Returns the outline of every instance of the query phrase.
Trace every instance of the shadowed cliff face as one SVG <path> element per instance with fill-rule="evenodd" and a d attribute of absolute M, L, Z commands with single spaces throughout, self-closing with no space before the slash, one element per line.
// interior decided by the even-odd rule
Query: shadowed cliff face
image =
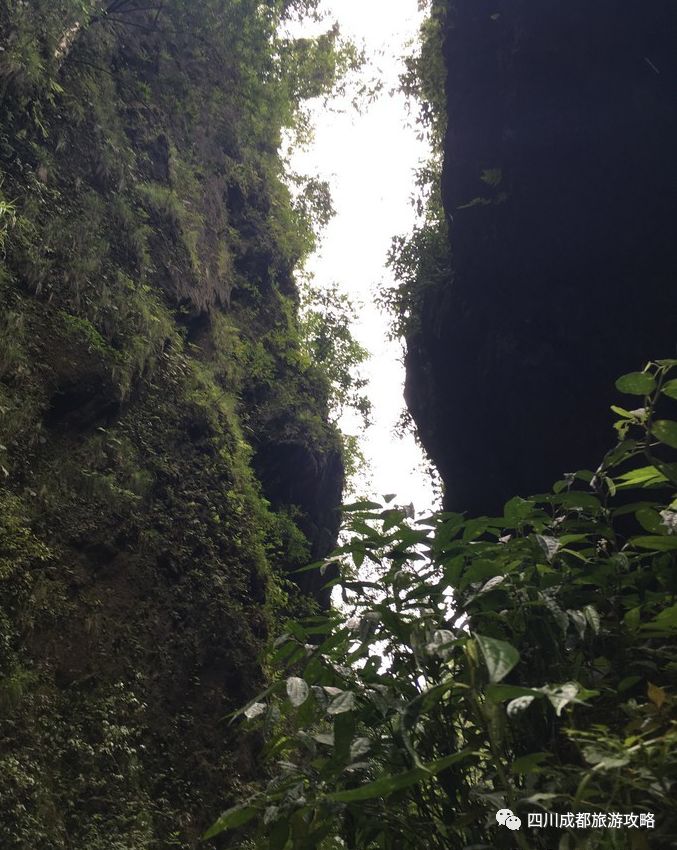
<path fill-rule="evenodd" d="M 273 54 L 274 4 L 201 0 L 158 3 L 0 2 L 0 792 L 0 847 L 16 850 L 145 850 L 196 847 L 205 828 L 257 773 L 257 741 L 223 720 L 265 684 L 260 658 L 272 624 L 296 603 L 284 599 L 286 573 L 328 553 L 334 544 L 343 480 L 340 436 L 328 422 L 328 380 L 302 357 L 293 269 L 313 239 L 293 208 L 277 151 L 281 129 L 294 108 Z M 302 588 L 324 603 L 329 597 L 308 581 Z"/>
<path fill-rule="evenodd" d="M 425 293 L 420 331 L 408 340 L 406 396 L 424 443 L 444 478 L 449 508 L 495 513 L 509 496 L 541 491 L 565 471 L 596 464 L 609 441 L 608 414 L 615 375 L 641 367 L 650 358 L 674 356 L 676 343 L 677 215 L 677 112 L 674 98 L 677 82 L 677 8 L 673 2 L 561 2 L 460 0 L 450 4 L 445 41 L 448 121 L 442 187 L 450 234 L 453 279 Z"/>
<path fill-rule="evenodd" d="M 325 557 L 335 545 L 339 530 L 340 515 L 336 507 L 341 502 L 343 477 L 343 462 L 339 452 L 318 452 L 302 441 L 269 441 L 262 445 L 255 458 L 254 465 L 273 508 L 278 510 L 290 505 L 295 506 L 299 512 L 296 522 L 311 544 L 309 552 L 310 561 L 315 562 Z M 339 574 L 336 565 L 330 565 L 324 571 L 314 570 L 293 575 L 301 591 L 317 600 L 322 608 L 329 608 L 332 590 L 324 586 Z M 298 563 L 298 568 L 305 567 L 306 563 Z"/>

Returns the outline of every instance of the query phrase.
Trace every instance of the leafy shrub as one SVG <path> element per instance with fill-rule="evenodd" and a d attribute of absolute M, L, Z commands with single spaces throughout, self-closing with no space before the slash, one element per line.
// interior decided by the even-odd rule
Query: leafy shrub
<path fill-rule="evenodd" d="M 331 557 L 341 565 L 342 610 L 288 626 L 272 651 L 278 679 L 235 715 L 265 732 L 272 776 L 266 786 L 226 812 L 207 833 L 207 837 L 255 821 L 257 846 L 278 850 L 397 848 L 437 848 L 501 847 L 594 848 L 665 846 L 677 828 L 674 798 L 677 776 L 676 556 L 677 552 L 677 421 L 663 417 L 677 396 L 676 360 L 662 360 L 618 380 L 620 391 L 643 397 L 642 406 L 632 411 L 616 406 L 618 441 L 596 470 L 568 474 L 546 494 L 509 500 L 501 517 L 469 517 L 441 511 L 416 522 L 390 503 L 362 502 L 347 506 L 349 540 Z M 656 816 L 649 844 L 644 831 L 526 828 L 527 812 L 633 813 Z M 495 812 L 506 806 L 523 818 L 524 829 L 514 834 L 496 824 Z"/>
<path fill-rule="evenodd" d="M 394 285 L 387 284 L 380 289 L 377 301 L 392 316 L 391 338 L 407 337 L 417 331 L 425 292 L 450 280 L 452 275 L 447 216 L 444 211 L 441 194 L 442 153 L 447 120 L 444 83 L 445 73 L 442 46 L 447 4 L 433 0 L 429 4 L 429 12 L 421 26 L 416 50 L 404 58 L 405 70 L 400 79 L 400 90 L 407 100 L 407 109 L 415 115 L 414 121 L 419 138 L 427 140 L 431 149 L 430 160 L 417 170 L 415 177 L 415 192 L 411 201 L 420 219 L 411 234 L 393 236 L 387 262 L 394 279 Z"/>
<path fill-rule="evenodd" d="M 352 409 L 361 419 L 365 426 L 370 425 L 371 403 L 365 392 L 367 381 L 360 373 L 360 367 L 369 358 L 369 353 L 353 336 L 351 326 L 356 320 L 357 315 L 355 307 L 348 296 L 340 291 L 336 283 L 324 288 L 308 287 L 305 293 L 305 309 L 301 326 L 301 343 L 311 361 L 318 366 L 328 379 L 330 387 L 329 404 L 333 416 L 338 420 L 347 407 Z"/>

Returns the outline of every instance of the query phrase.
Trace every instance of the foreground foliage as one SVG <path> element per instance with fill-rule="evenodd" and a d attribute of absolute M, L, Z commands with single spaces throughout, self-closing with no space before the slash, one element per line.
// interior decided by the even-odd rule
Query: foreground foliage
<path fill-rule="evenodd" d="M 236 715 L 236 722 L 264 730 L 272 779 L 263 789 L 224 813 L 207 836 L 254 822 L 257 844 L 270 850 L 324 848 L 440 848 L 640 848 L 668 846 L 677 829 L 674 801 L 677 784 L 677 661 L 676 557 L 677 553 L 677 421 L 667 418 L 677 396 L 676 360 L 656 362 L 617 381 L 619 391 L 642 398 L 639 409 L 616 407 L 618 442 L 596 470 L 567 474 L 548 494 L 509 500 L 502 516 L 473 518 L 443 511 L 413 523 L 399 508 L 368 501 L 348 506 L 350 539 L 333 556 L 341 565 L 342 610 L 306 622 L 289 624 L 272 651 L 277 680 Z M 654 829 L 526 828 L 528 812 L 655 815 Z M 507 806 L 522 818 L 523 829 L 516 833 L 496 825 L 495 812 Z"/>

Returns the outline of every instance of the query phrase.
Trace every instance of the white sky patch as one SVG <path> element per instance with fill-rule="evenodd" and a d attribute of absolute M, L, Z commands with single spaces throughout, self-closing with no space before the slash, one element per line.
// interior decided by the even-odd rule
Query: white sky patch
<path fill-rule="evenodd" d="M 392 236 L 411 231 L 416 215 L 409 201 L 414 187 L 414 170 L 430 156 L 426 143 L 418 140 L 406 112 L 405 99 L 399 92 L 390 97 L 388 93 L 396 87 L 403 68 L 401 57 L 409 51 L 423 18 L 416 0 L 325 0 L 322 7 L 328 16 L 321 25 L 308 23 L 290 28 L 295 36 L 312 36 L 326 30 L 335 19 L 339 23 L 342 35 L 365 47 L 368 60 L 380 69 L 384 84 L 382 96 L 360 115 L 348 103 L 336 105 L 343 111 L 329 111 L 319 102 L 311 111 L 315 140 L 307 149 L 294 151 L 289 165 L 300 174 L 316 175 L 329 182 L 336 214 L 325 231 L 319 249 L 305 265 L 319 287 L 336 281 L 352 299 L 361 303 L 360 319 L 352 332 L 372 354 L 363 371 L 369 380 L 368 394 L 373 404 L 373 422 L 361 444 L 372 473 L 357 484 L 363 495 L 395 493 L 399 504 L 413 502 L 417 511 L 429 510 L 435 502 L 431 478 L 422 468 L 423 456 L 412 435 L 399 439 L 393 432 L 403 407 L 404 368 L 401 362 L 401 345 L 387 339 L 389 318 L 374 305 L 374 294 L 379 285 L 391 279 L 385 263 Z M 356 419 L 346 414 L 339 423 L 345 432 L 356 433 Z M 372 75 L 375 69 L 366 67 L 365 77 Z"/>

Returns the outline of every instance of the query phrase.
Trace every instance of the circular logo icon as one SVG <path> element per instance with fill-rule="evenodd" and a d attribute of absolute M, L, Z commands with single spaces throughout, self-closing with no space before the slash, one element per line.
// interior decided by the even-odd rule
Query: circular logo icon
<path fill-rule="evenodd" d="M 505 825 L 508 829 L 513 830 L 518 830 L 521 826 L 521 822 L 520 818 L 513 814 L 511 814 L 506 818 Z"/>
<path fill-rule="evenodd" d="M 521 819 L 517 816 L 508 808 L 497 810 L 496 816 L 496 820 L 500 825 L 504 826 L 513 831 L 519 829 L 521 826 Z"/>

